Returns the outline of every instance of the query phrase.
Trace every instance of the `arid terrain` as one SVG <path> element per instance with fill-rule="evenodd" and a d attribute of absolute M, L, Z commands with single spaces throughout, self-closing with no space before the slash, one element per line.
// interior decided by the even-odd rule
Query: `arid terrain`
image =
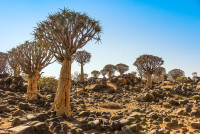
<path fill-rule="evenodd" d="M 1 73 L 0 84 L 0 134 L 7 134 L 11 133 L 22 134 L 48 134 L 52 133 L 61 134 L 72 133 L 70 134 L 93 133 L 133 134 L 175 134 L 180 133 L 187 134 L 200 133 L 200 91 L 195 89 L 197 82 L 191 80 L 186 83 L 180 84 L 174 84 L 174 89 L 165 89 L 161 88 L 160 83 L 153 83 L 153 88 L 149 89 L 145 88 L 145 83 L 138 82 L 138 78 L 134 77 L 130 74 L 111 78 L 110 80 L 106 79 L 90 79 L 84 82 L 72 82 L 71 87 L 71 102 L 72 116 L 67 118 L 65 115 L 61 116 L 57 116 L 54 111 L 51 111 L 55 95 L 55 91 L 48 90 L 47 88 L 40 89 L 39 98 L 38 100 L 31 101 L 27 101 L 25 97 L 27 85 L 25 81 L 20 77 L 6 77 Z"/>

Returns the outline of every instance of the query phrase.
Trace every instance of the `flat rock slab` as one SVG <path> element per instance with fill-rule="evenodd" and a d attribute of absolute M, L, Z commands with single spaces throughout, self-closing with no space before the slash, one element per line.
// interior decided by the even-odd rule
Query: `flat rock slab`
<path fill-rule="evenodd" d="M 39 134 L 34 130 L 35 129 L 30 126 L 22 125 L 15 127 L 9 129 L 8 131 L 12 133 L 10 134 Z"/>

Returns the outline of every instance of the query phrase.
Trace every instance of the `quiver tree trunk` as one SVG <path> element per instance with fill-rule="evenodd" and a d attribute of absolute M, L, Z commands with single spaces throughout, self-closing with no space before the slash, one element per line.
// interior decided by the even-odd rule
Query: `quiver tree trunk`
<path fill-rule="evenodd" d="M 120 72 L 120 76 L 124 75 L 123 74 L 123 72 Z"/>
<path fill-rule="evenodd" d="M 108 76 L 109 79 L 111 79 L 111 75 L 113 74 L 109 73 Z"/>
<path fill-rule="evenodd" d="M 20 74 L 20 70 L 19 66 L 15 66 L 13 69 L 14 73 L 14 77 L 18 77 Z"/>
<path fill-rule="evenodd" d="M 152 88 L 152 77 L 150 73 L 148 73 L 147 76 L 147 82 L 146 87 L 148 88 Z"/>
<path fill-rule="evenodd" d="M 84 73 L 83 68 L 83 64 L 81 62 L 81 77 L 80 81 L 84 81 Z"/>
<path fill-rule="evenodd" d="M 70 94 L 71 78 L 71 59 L 64 59 L 63 63 L 62 64 L 60 75 L 58 86 L 55 98 L 53 108 L 52 106 L 52 110 L 56 111 L 57 116 L 58 115 L 62 115 L 64 114 L 68 117 L 71 116 L 70 98 Z"/>
<path fill-rule="evenodd" d="M 39 71 L 35 71 L 34 75 L 29 75 L 28 80 L 27 97 L 26 95 L 26 99 L 28 100 L 36 100 L 38 98 L 37 95 L 37 82 L 39 74 Z"/>

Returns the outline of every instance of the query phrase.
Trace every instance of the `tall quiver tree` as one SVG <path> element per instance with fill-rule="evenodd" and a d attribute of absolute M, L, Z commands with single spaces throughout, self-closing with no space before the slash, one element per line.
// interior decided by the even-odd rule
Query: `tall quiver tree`
<path fill-rule="evenodd" d="M 139 57 L 138 57 L 134 63 L 133 65 L 135 65 L 138 69 L 142 70 L 143 74 L 146 74 L 147 76 L 147 82 L 146 87 L 148 88 L 152 88 L 152 74 L 155 72 L 156 68 L 160 67 L 164 62 L 162 59 L 162 58 L 156 56 L 150 55 L 143 55 Z"/>
<path fill-rule="evenodd" d="M 22 44 L 16 48 L 17 52 L 17 61 L 20 65 L 21 68 L 23 72 L 24 73 L 28 75 L 28 84 L 26 100 L 33 100 L 37 99 L 37 81 L 39 77 L 41 70 L 47 66 L 52 63 L 53 54 L 49 51 L 46 47 L 42 46 L 42 42 L 40 41 L 35 41 L 31 42 L 27 41 L 23 44 Z"/>
<path fill-rule="evenodd" d="M 57 60 L 62 63 L 60 74 L 59 82 L 52 110 L 56 111 L 56 114 L 59 115 L 65 114 L 67 117 L 71 116 L 70 97 L 71 75 L 71 60 L 72 56 L 76 53 L 77 49 L 81 48 L 86 45 L 89 41 L 93 40 L 100 41 L 100 35 L 102 30 L 99 24 L 99 22 L 89 17 L 88 15 L 73 11 L 66 9 L 62 10 L 61 10 L 54 14 L 48 16 L 46 21 L 39 23 L 35 31 L 35 35 L 39 37 L 43 38 L 43 40 L 49 44 L 49 50 L 53 52 Z"/>
<path fill-rule="evenodd" d="M 107 72 L 109 80 L 112 76 L 113 76 L 116 70 L 115 66 L 111 64 L 106 65 L 103 69 L 104 70 Z"/>
<path fill-rule="evenodd" d="M 81 77 L 80 81 L 84 81 L 84 72 L 83 67 L 86 63 L 90 62 L 91 55 L 88 51 L 87 53 L 84 49 L 84 51 L 78 51 L 74 56 L 74 60 L 76 60 L 81 66 Z"/>
<path fill-rule="evenodd" d="M 166 71 L 164 67 L 159 67 L 155 69 L 154 75 L 159 77 L 159 80 L 162 81 L 162 75 L 163 77 L 166 73 Z"/>
<path fill-rule="evenodd" d="M 184 76 L 184 71 L 180 69 L 172 69 L 172 70 L 168 72 L 168 77 L 170 77 L 175 81 L 177 77 L 181 77 Z"/>
<path fill-rule="evenodd" d="M 0 53 L 0 73 L 6 73 L 7 69 L 8 55 L 7 53 L 1 52 Z"/>
<path fill-rule="evenodd" d="M 116 70 L 120 73 L 121 77 L 124 73 L 125 72 L 129 70 L 129 66 L 121 63 L 119 64 L 118 64 L 115 66 Z"/>
<path fill-rule="evenodd" d="M 8 61 L 9 65 L 12 69 L 14 73 L 14 76 L 17 77 L 20 75 L 20 67 L 18 61 L 18 56 L 17 58 L 18 52 L 16 48 L 12 48 L 9 52 L 8 50 Z"/>
<path fill-rule="evenodd" d="M 94 70 L 90 73 L 92 74 L 94 78 L 98 78 L 100 74 L 100 72 L 96 70 Z"/>

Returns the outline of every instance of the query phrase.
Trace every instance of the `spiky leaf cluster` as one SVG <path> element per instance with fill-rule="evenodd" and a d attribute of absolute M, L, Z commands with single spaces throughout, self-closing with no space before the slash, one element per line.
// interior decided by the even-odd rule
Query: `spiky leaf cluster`
<path fill-rule="evenodd" d="M 91 54 L 90 53 L 85 51 L 85 50 L 81 51 L 78 51 L 74 56 L 74 60 L 75 60 L 80 64 L 84 65 L 89 62 L 90 62 Z"/>
<path fill-rule="evenodd" d="M 102 29 L 98 21 L 95 20 L 91 18 L 86 14 L 69 10 L 64 8 L 65 9 L 61 10 L 54 14 L 48 16 L 46 20 L 39 23 L 38 23 L 34 33 L 37 39 L 38 37 L 42 39 L 47 43 L 48 43 L 50 51 L 52 51 L 59 62 L 61 62 L 66 58 L 70 59 L 72 55 L 76 53 L 77 49 L 81 48 L 86 45 L 89 41 L 93 40 L 100 41 L 100 34 L 102 31 Z"/>
<path fill-rule="evenodd" d="M 142 74 L 147 73 L 152 74 L 154 73 L 156 68 L 160 67 L 164 62 L 162 59 L 162 58 L 156 56 L 150 55 L 143 55 L 139 57 L 138 57 L 134 63 L 133 66 L 134 64 L 137 68 L 138 69 L 144 73 Z"/>

